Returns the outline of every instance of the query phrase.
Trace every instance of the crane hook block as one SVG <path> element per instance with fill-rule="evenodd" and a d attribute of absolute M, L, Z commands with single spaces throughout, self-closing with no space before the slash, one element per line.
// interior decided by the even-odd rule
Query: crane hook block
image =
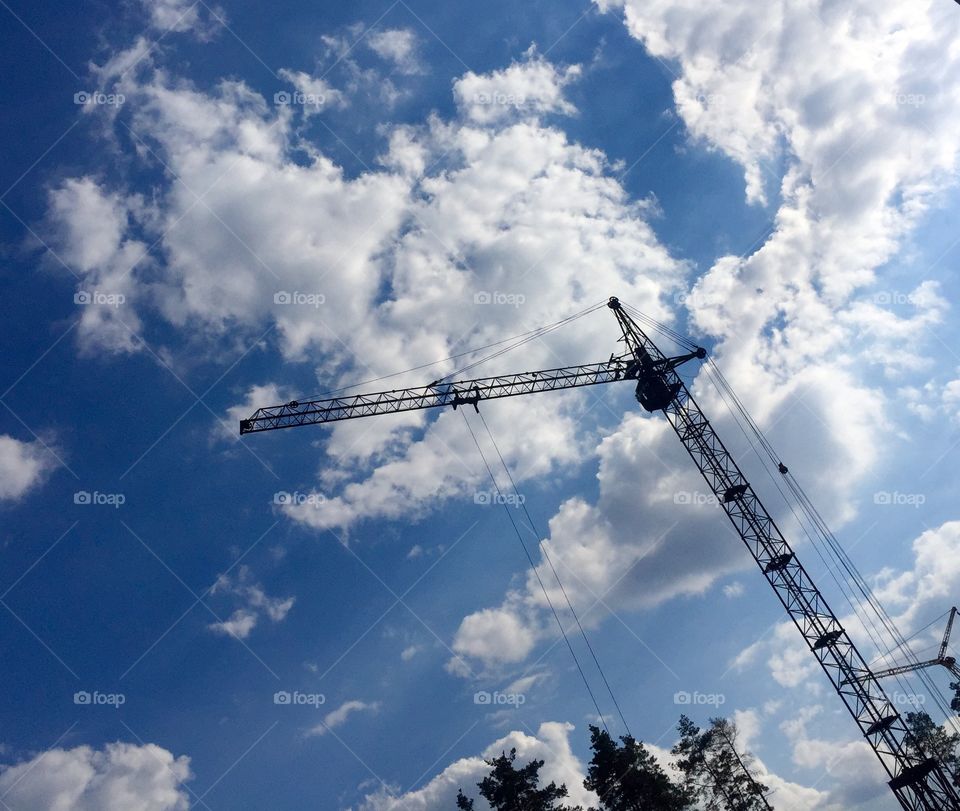
<path fill-rule="evenodd" d="M 749 485 L 745 483 L 732 486 L 725 491 L 722 498 L 723 503 L 727 504 L 732 502 L 743 495 L 748 490 Z"/>

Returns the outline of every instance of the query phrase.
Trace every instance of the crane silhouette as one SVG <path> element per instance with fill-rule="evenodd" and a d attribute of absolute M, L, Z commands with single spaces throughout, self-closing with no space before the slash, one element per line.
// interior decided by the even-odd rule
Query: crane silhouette
<path fill-rule="evenodd" d="M 800 634 L 886 771 L 890 788 L 905 811 L 960 811 L 960 798 L 948 769 L 936 758 L 925 754 L 882 687 L 881 678 L 892 673 L 872 671 L 734 459 L 676 371 L 683 364 L 707 357 L 702 347 L 671 358 L 664 354 L 614 296 L 606 303 L 618 321 L 626 351 L 612 354 L 606 362 L 460 381 L 437 380 L 425 386 L 282 404 L 258 409 L 250 418 L 239 421 L 241 435 L 413 410 L 472 405 L 476 410 L 483 401 L 548 391 L 627 381 L 636 382 L 635 397 L 645 410 L 664 414 Z M 935 664 L 946 664 L 945 646 Z M 780 462 L 778 471 L 786 477 L 788 469 Z"/>

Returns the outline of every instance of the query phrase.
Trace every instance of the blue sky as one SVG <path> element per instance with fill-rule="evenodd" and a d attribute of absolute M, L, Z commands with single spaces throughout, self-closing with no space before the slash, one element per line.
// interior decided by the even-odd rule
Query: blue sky
<path fill-rule="evenodd" d="M 155 809 L 442 809 L 484 772 L 481 757 L 514 745 L 578 793 L 595 713 L 502 508 L 476 502 L 492 487 L 461 414 L 417 414 L 236 438 L 237 419 L 260 407 L 407 369 L 535 328 L 617 295 L 706 344 L 908 636 L 958 602 L 960 522 L 955 505 L 960 389 L 957 300 L 958 7 L 943 0 L 902 11 L 859 2 L 770 5 L 758 18 L 749 3 L 644 2 L 263 4 L 166 0 L 74 7 L 0 2 L 4 63 L 0 227 L 4 363 L 0 417 L 3 669 L 9 700 L 0 703 L 0 808 Z M 667 751 L 679 713 L 735 717 L 779 809 L 893 808 L 878 768 L 715 505 L 663 420 L 639 412 L 629 389 L 613 386 L 486 404 L 483 414 L 549 547 L 633 734 Z M 616 322 L 604 308 L 475 370 L 486 375 L 604 360 L 616 347 Z M 694 390 L 870 659 L 877 655 L 816 553 L 804 539 L 706 377 L 689 370 Z M 595 668 L 584 665 L 613 732 L 623 732 Z M 449 361 L 388 383 L 420 385 L 458 368 Z M 523 696 L 520 707 L 476 704 L 482 691 Z M 711 704 L 678 705 L 677 693 L 709 696 Z M 916 637 L 919 654 L 936 642 L 936 626 Z M 306 304 L 283 305 L 278 292 L 298 292 Z M 467 417 L 492 458 L 482 423 Z M 901 685 L 927 702 L 922 683 Z M 275 693 L 310 697 L 278 705 Z"/>

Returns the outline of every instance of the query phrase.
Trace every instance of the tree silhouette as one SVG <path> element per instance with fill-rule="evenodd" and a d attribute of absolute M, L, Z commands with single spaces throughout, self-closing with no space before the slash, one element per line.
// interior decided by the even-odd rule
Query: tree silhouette
<path fill-rule="evenodd" d="M 766 799 L 767 787 L 756 781 L 751 772 L 752 756 L 737 749 L 737 728 L 731 721 L 721 718 L 711 719 L 709 728 L 703 732 L 687 716 L 681 716 L 678 728 L 680 740 L 671 752 L 677 757 L 676 764 L 685 777 L 687 787 L 706 811 L 763 811 L 773 808 Z"/>
<path fill-rule="evenodd" d="M 693 807 L 692 800 L 684 789 L 672 782 L 649 751 L 639 742 L 630 736 L 620 737 L 620 745 L 605 731 L 595 726 L 590 726 L 593 755 L 584 784 L 587 789 L 595 792 L 600 797 L 600 808 L 604 811 L 682 811 Z"/>
<path fill-rule="evenodd" d="M 539 788 L 539 771 L 544 764 L 544 760 L 533 760 L 519 769 L 515 767 L 516 751 L 514 747 L 508 755 L 503 751 L 496 759 L 485 761 L 492 771 L 477 784 L 480 794 L 495 811 L 582 811 L 582 809 L 559 805 L 557 803 L 569 794 L 564 784 L 558 786 L 553 782 L 543 788 Z M 457 798 L 457 810 L 462 811 L 473 811 L 474 800 L 466 796 L 460 789 Z"/>
<path fill-rule="evenodd" d="M 912 736 L 908 742 L 908 746 L 912 754 L 920 756 L 931 756 L 939 760 L 954 776 L 955 783 L 960 772 L 960 756 L 957 751 L 960 746 L 960 734 L 947 732 L 944 728 L 936 724 L 926 711 L 906 713 L 906 724 Z"/>

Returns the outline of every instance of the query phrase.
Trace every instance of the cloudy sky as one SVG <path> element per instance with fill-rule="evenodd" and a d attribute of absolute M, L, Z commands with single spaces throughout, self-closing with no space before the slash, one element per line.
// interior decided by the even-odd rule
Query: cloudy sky
<path fill-rule="evenodd" d="M 453 3 L 407 0 L 334 3 L 149 0 L 46 5 L 0 0 L 3 52 L 0 188 L 3 372 L 0 382 L 0 616 L 5 694 L 0 706 L 0 809 L 324 809 L 441 811 L 484 773 L 483 758 L 514 746 L 588 804 L 581 782 L 596 710 L 548 611 L 537 573 L 556 603 L 564 599 L 535 542 L 543 539 L 633 734 L 665 754 L 679 714 L 735 717 L 780 810 L 893 809 L 881 770 L 706 490 L 664 419 L 639 411 L 628 385 L 591 388 L 485 404 L 482 416 L 425 412 L 237 438 L 237 421 L 257 408 L 418 367 L 379 386 L 423 385 L 480 357 L 460 354 L 567 317 L 616 296 L 704 344 L 922 656 L 930 653 L 959 586 L 960 320 L 957 316 L 960 6 L 947 0 L 790 2 L 620 0 Z M 844 600 L 835 573 L 806 540 L 704 371 L 690 367 L 688 381 L 871 661 L 880 655 Z M 615 320 L 605 308 L 472 370 L 480 376 L 602 361 L 618 348 Z M 528 512 L 500 504 L 470 430 L 496 463 L 495 438 Z M 589 653 L 571 639 L 611 732 L 625 732 Z M 894 699 L 933 703 L 920 684 L 908 680 Z M 525 558 L 510 519 L 524 523 L 537 570 Z"/>

